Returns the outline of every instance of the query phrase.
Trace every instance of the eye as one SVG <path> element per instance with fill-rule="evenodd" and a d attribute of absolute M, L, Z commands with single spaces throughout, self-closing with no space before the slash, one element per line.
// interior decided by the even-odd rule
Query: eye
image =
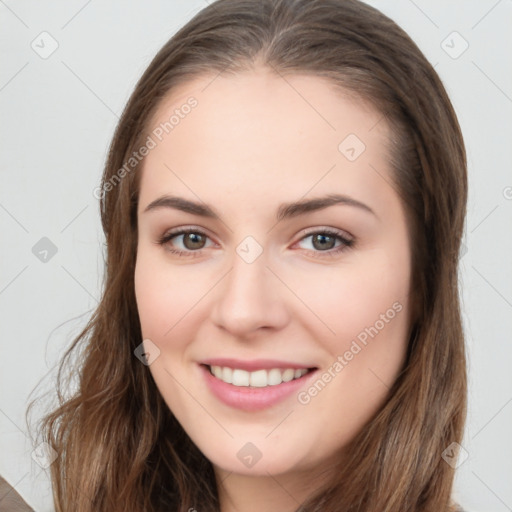
<path fill-rule="evenodd" d="M 343 232 L 331 229 L 318 229 L 315 231 L 311 231 L 299 241 L 299 243 L 309 239 L 312 241 L 308 244 L 311 248 L 305 249 L 315 257 L 319 257 L 336 254 L 346 250 L 354 245 L 355 240 L 346 236 Z M 336 240 L 340 241 L 338 245 L 336 245 Z"/>
<path fill-rule="evenodd" d="M 206 242 L 209 238 L 204 232 L 197 228 L 190 227 L 188 228 L 182 228 L 167 233 L 158 239 L 157 243 L 163 246 L 167 246 L 166 249 L 170 252 L 179 256 L 188 257 L 195 257 L 201 255 L 202 251 L 201 251 L 205 246 Z M 184 249 L 174 247 L 170 242 L 175 239 L 178 239 Z"/>

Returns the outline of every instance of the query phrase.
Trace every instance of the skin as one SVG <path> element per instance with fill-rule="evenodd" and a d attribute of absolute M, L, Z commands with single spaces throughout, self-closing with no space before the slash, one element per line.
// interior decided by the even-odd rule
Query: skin
<path fill-rule="evenodd" d="M 404 362 L 409 332 L 411 254 L 404 207 L 393 186 L 386 144 L 390 128 L 374 109 L 344 93 L 322 78 L 300 75 L 280 77 L 261 67 L 235 76 L 202 77 L 181 85 L 164 100 L 149 126 L 156 127 L 193 95 L 199 103 L 146 155 L 141 176 L 138 215 L 139 231 L 135 286 L 143 339 L 150 339 L 161 353 L 148 367 L 163 397 L 192 440 L 213 464 L 219 488 L 222 512 L 293 511 L 329 474 L 329 463 L 343 456 L 343 449 L 381 407 Z M 320 375 L 328 370 L 365 328 L 375 324 L 395 303 L 402 307 L 354 357 L 305 405 L 294 395 L 267 410 L 252 412 L 238 410 L 221 403 L 205 385 L 197 362 L 212 357 L 283 359 L 318 367 Z M 346 195 L 369 206 L 374 213 L 344 203 L 277 222 L 275 216 L 279 204 L 335 193 Z M 221 221 L 163 207 L 144 211 L 151 202 L 166 193 L 209 204 L 221 216 Z M 331 228 L 356 241 L 335 255 L 340 239 L 323 246 L 313 244 L 315 229 Z M 173 228 L 199 227 L 208 237 L 190 241 L 179 235 L 162 247 L 156 241 Z M 338 147 L 348 134 L 355 134 L 367 147 L 355 161 L 348 160 Z M 248 235 L 254 238 L 264 252 L 249 264 L 235 250 Z M 249 469 L 236 457 L 239 450 L 249 441 L 261 451 L 261 459 Z M 169 247 L 189 252 L 183 258 L 170 252 Z"/>

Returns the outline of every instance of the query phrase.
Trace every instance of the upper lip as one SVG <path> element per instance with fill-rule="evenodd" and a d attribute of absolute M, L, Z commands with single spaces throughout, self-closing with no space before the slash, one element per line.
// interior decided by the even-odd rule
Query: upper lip
<path fill-rule="evenodd" d="M 229 367 L 235 369 L 242 369 L 250 372 L 265 369 L 281 368 L 282 369 L 307 369 L 316 368 L 312 365 L 304 364 L 293 362 L 280 360 L 262 359 L 244 360 L 229 358 L 212 358 L 201 361 L 201 364 L 212 366 Z"/>

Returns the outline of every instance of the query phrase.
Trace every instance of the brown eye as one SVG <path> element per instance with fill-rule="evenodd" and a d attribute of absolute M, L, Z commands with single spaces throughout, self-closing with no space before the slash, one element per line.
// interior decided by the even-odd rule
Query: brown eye
<path fill-rule="evenodd" d="M 354 246 L 355 242 L 355 238 L 347 238 L 344 232 L 339 231 L 335 231 L 332 229 L 318 229 L 315 231 L 311 231 L 298 242 L 306 245 L 306 247 L 302 246 L 312 257 L 331 257 L 340 253 Z"/>
<path fill-rule="evenodd" d="M 178 230 L 165 234 L 158 239 L 157 243 L 162 246 L 168 251 L 179 256 L 188 257 L 195 257 L 199 256 L 203 253 L 202 249 L 214 245 L 207 234 L 195 228 L 187 228 Z"/>
<path fill-rule="evenodd" d="M 182 234 L 183 238 L 183 243 L 186 248 L 191 250 L 195 250 L 203 248 L 206 240 L 205 236 L 199 233 L 193 232 Z"/>
<path fill-rule="evenodd" d="M 327 250 L 332 249 L 335 245 L 335 237 L 319 233 L 320 234 L 313 235 L 312 238 L 313 248 L 320 250 Z"/>

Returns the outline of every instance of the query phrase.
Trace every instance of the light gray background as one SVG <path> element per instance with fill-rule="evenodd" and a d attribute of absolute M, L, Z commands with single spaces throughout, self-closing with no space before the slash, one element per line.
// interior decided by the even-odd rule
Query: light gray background
<path fill-rule="evenodd" d="M 94 190 L 98 185 L 107 150 L 116 122 L 136 81 L 158 49 L 207 2 L 202 0 L 158 1 L 57 1 L 49 2 L 0 0 L 0 53 L 1 165 L 0 214 L 2 253 L 0 276 L 0 299 L 2 330 L 0 369 L 0 472 L 38 512 L 53 510 L 48 475 L 31 457 L 32 449 L 23 415 L 30 392 L 43 377 L 42 391 L 54 385 L 52 368 L 97 305 L 103 269 L 103 237 Z M 469 414 L 464 444 L 468 459 L 460 457 L 454 496 L 470 511 L 501 512 L 512 510 L 512 371 L 512 268 L 510 264 L 512 213 L 512 65 L 512 0 L 371 0 L 372 4 L 397 21 L 415 40 L 441 76 L 456 108 L 468 148 L 470 193 L 465 242 L 467 253 L 462 257 L 461 282 L 470 371 Z M 57 247 L 57 253 L 43 262 L 33 252 L 33 247 L 45 236 Z M 38 53 L 51 50 L 51 37 L 58 43 L 58 49 L 44 60 Z"/>

